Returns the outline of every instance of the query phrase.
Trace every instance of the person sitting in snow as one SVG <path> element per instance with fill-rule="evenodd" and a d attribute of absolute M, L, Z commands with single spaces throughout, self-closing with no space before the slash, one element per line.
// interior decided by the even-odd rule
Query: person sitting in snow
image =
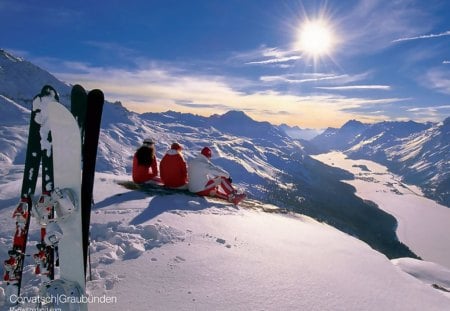
<path fill-rule="evenodd" d="M 158 181 L 160 179 L 157 177 L 158 173 L 158 168 L 157 159 L 155 153 L 154 143 L 152 139 L 145 139 L 141 147 L 137 149 L 134 155 L 133 160 L 132 174 L 132 178 L 135 183 L 143 183 L 154 180 L 154 181 Z"/>
<path fill-rule="evenodd" d="M 160 163 L 160 175 L 162 183 L 167 187 L 172 188 L 183 189 L 187 189 L 188 175 L 186 162 L 182 155 L 182 147 L 179 143 L 175 142 L 171 144 L 171 149 L 169 149 L 162 159 Z"/>
<path fill-rule="evenodd" d="M 212 156 L 212 150 L 208 147 L 204 147 L 199 155 L 188 163 L 188 170 L 189 180 L 188 187 L 189 191 L 202 196 L 211 196 L 220 198 L 229 201 L 236 205 L 245 197 L 245 194 L 238 194 L 232 185 L 232 181 L 228 172 L 221 168 L 213 164 L 210 160 Z"/>

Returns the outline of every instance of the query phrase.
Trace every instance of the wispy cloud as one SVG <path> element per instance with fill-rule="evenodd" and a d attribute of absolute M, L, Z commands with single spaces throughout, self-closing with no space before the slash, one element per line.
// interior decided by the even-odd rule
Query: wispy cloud
<path fill-rule="evenodd" d="M 286 62 L 298 60 L 302 58 L 301 56 L 287 56 L 289 57 L 272 58 L 264 60 L 247 62 L 246 65 L 259 64 L 263 65 L 266 64 L 271 64 L 284 63 Z"/>
<path fill-rule="evenodd" d="M 343 91 L 350 90 L 390 90 L 391 88 L 390 86 L 386 85 L 349 85 L 347 86 L 341 86 L 321 87 L 316 87 L 317 89 L 332 90 L 345 90 Z"/>
<path fill-rule="evenodd" d="M 449 60 L 445 60 L 441 63 L 446 64 L 450 64 L 450 61 Z"/>
<path fill-rule="evenodd" d="M 422 122 L 434 121 L 437 122 L 442 121 L 442 119 L 449 115 L 450 111 L 450 105 L 444 105 L 440 106 L 417 107 L 407 109 L 406 112 L 411 113 L 415 120 Z"/>
<path fill-rule="evenodd" d="M 300 78 L 295 78 L 291 75 L 266 76 L 264 76 L 260 77 L 260 80 L 264 82 L 273 82 L 294 83 L 302 83 L 315 82 L 340 79 L 349 77 L 347 76 L 349 75 L 336 75 L 331 74 L 327 75 L 316 75 L 312 77 Z"/>
<path fill-rule="evenodd" d="M 300 60 L 302 57 L 297 51 L 285 50 L 279 48 L 262 46 L 258 48 L 250 51 L 245 52 L 235 53 L 232 57 L 233 60 L 236 60 L 247 65 L 275 65 L 284 67 L 293 62 Z"/>
<path fill-rule="evenodd" d="M 213 109 L 222 111 L 226 111 L 235 108 L 229 105 L 213 103 L 207 104 L 209 103 L 204 103 L 202 104 L 193 102 L 183 101 L 176 101 L 175 104 L 179 106 L 185 107 L 198 109 L 200 108 Z"/>
<path fill-rule="evenodd" d="M 420 36 L 407 37 L 396 39 L 391 42 L 395 43 L 398 42 L 415 40 L 428 39 L 441 37 L 446 36 L 450 36 L 450 30 L 441 33 L 435 34 L 420 35 Z"/>
<path fill-rule="evenodd" d="M 411 36 L 418 33 L 425 33 L 430 31 L 434 25 L 427 14 L 427 11 L 422 9 L 419 1 L 410 0 L 406 1 L 363 0 L 358 0 L 339 22 L 345 41 L 345 55 L 352 55 L 359 54 L 362 52 L 367 52 L 372 53 L 383 49 L 389 47 L 392 41 L 401 36 Z M 408 5 L 404 3 L 409 1 Z"/>
<path fill-rule="evenodd" d="M 450 94 L 450 73 L 446 70 L 444 70 L 440 68 L 433 68 L 435 69 L 431 69 L 426 73 L 425 77 L 425 81 L 421 83 L 427 87 L 434 89 L 442 93 L 446 94 Z"/>
<path fill-rule="evenodd" d="M 405 111 L 412 112 L 420 112 L 424 111 L 429 112 L 436 112 L 442 110 L 449 110 L 450 112 L 450 105 L 441 105 L 443 106 L 438 106 L 420 107 L 416 107 L 408 109 Z"/>
<path fill-rule="evenodd" d="M 358 73 L 356 74 L 347 74 L 325 73 L 311 73 L 293 74 L 275 75 L 261 76 L 259 80 L 268 83 L 288 83 L 292 84 L 311 83 L 323 82 L 329 84 L 345 84 L 357 82 L 365 79 L 373 73 L 369 72 Z"/>

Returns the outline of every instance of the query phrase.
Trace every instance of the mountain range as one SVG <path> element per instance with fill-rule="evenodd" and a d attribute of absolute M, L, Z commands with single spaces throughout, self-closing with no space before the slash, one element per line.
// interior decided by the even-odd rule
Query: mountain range
<path fill-rule="evenodd" d="M 141 143 L 144 138 L 151 137 L 156 141 L 157 155 L 160 159 L 173 141 L 177 141 L 183 145 L 185 158 L 193 158 L 203 146 L 210 146 L 214 153 L 214 162 L 229 171 L 232 176 L 238 176 L 239 180 L 234 179 L 251 197 L 296 212 L 311 216 L 318 220 L 329 224 L 364 241 L 390 258 L 417 256 L 398 240 L 395 233 L 396 221 L 394 217 L 381 210 L 374 204 L 363 200 L 355 195 L 355 188 L 340 181 L 354 178 L 350 173 L 326 165 L 309 156 L 306 142 L 293 138 L 286 133 L 286 127 L 275 126 L 267 122 L 255 121 L 241 111 L 230 111 L 221 115 L 217 114 L 208 117 L 172 111 L 140 114 L 128 110 L 119 102 L 105 104 L 96 171 L 117 174 L 130 174 L 133 152 Z M 0 122 L 0 161 L 7 163 L 12 167 L 23 165 L 26 147 L 27 129 L 31 100 L 44 84 L 52 84 L 60 94 L 61 102 L 67 105 L 71 87 L 35 65 L 1 50 L 0 55 Z M 401 140 L 412 148 L 424 138 L 432 149 L 437 142 L 441 142 L 440 134 L 445 124 L 411 124 L 397 134 L 396 126 L 402 130 L 401 124 L 387 122 L 376 125 L 368 125 L 352 120 L 340 129 L 329 129 L 309 142 L 319 148 L 330 145 L 329 149 L 345 149 L 347 153 L 356 155 L 358 151 L 375 150 L 367 148 L 377 135 L 385 141 L 379 148 L 392 150 L 391 155 L 409 161 L 394 142 Z M 448 139 L 447 144 L 441 145 L 441 159 L 430 157 L 443 165 L 448 177 L 448 166 L 445 162 L 448 155 Z M 433 130 L 435 141 L 419 135 Z M 376 126 L 383 128 L 392 124 L 391 131 L 376 130 Z M 416 154 L 427 156 L 420 147 Z M 445 184 L 438 183 L 446 192 Z"/>
<path fill-rule="evenodd" d="M 372 124 L 365 124 L 355 120 L 349 121 L 340 128 L 328 128 L 321 134 L 313 138 L 310 142 L 315 148 L 315 153 L 321 153 L 333 150 L 343 151 L 351 159 L 368 159 L 385 165 L 393 172 L 403 177 L 405 182 L 420 186 L 426 196 L 450 207 L 450 116 L 442 122 L 438 123 L 418 123 L 413 121 L 403 122 L 389 121 Z"/>

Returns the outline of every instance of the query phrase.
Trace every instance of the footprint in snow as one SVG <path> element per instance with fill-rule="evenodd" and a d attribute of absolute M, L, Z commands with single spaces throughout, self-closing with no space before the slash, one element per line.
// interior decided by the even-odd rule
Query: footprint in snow
<path fill-rule="evenodd" d="M 176 256 L 174 259 L 174 261 L 178 263 L 184 262 L 187 260 L 185 259 L 184 258 L 180 256 Z"/>

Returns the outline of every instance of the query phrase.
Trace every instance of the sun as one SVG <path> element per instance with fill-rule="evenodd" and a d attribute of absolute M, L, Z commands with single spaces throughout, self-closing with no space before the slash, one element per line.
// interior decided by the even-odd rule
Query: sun
<path fill-rule="evenodd" d="M 295 43 L 295 49 L 301 52 L 305 53 L 314 58 L 322 56 L 331 54 L 331 53 L 336 42 L 335 36 L 329 24 L 326 21 L 318 19 L 320 20 L 314 20 L 308 21 L 302 24 L 297 31 L 297 40 Z"/>

